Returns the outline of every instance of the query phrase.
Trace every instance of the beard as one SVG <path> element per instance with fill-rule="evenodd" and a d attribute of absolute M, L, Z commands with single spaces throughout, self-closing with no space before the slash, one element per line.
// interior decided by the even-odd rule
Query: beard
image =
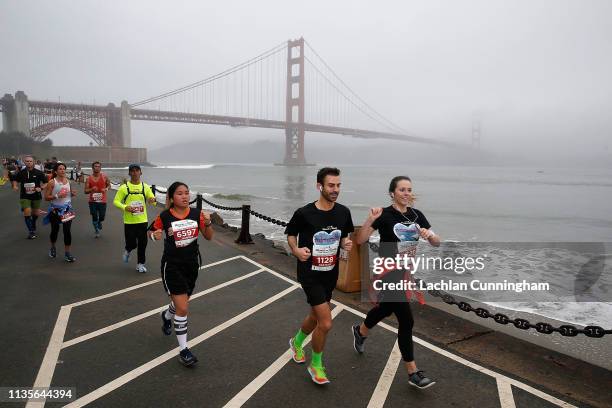
<path fill-rule="evenodd" d="M 327 193 L 324 189 L 321 193 L 321 194 L 327 201 L 334 202 L 337 200 L 338 194 L 333 194 Z"/>

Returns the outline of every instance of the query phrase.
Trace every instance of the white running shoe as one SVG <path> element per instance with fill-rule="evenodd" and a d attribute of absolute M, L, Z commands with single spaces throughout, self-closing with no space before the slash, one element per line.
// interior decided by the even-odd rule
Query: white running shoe
<path fill-rule="evenodd" d="M 144 264 L 137 264 L 136 270 L 140 273 L 146 273 L 147 271 L 147 270 Z"/>

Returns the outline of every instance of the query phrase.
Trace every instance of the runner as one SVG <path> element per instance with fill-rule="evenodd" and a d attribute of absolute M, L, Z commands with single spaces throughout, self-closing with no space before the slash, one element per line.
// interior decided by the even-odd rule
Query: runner
<path fill-rule="evenodd" d="M 162 230 L 165 231 L 164 249 L 161 265 L 161 272 L 164 289 L 172 299 L 167 310 L 161 312 L 162 330 L 165 335 L 170 335 L 172 331 L 172 321 L 174 321 L 174 327 L 179 345 L 179 360 L 183 365 L 190 366 L 199 361 L 187 347 L 187 318 L 189 298 L 193 292 L 201 263 L 201 258 L 197 241 L 198 229 L 207 240 L 212 239 L 213 231 L 211 225 L 210 214 L 189 207 L 189 189 L 186 184 L 176 181 L 168 188 L 166 209 L 154 221 L 150 237 L 153 241 L 162 239 Z"/>
<path fill-rule="evenodd" d="M 47 159 L 46 160 L 44 166 L 44 172 L 47 177 L 47 180 L 50 180 L 52 177 L 53 170 L 55 166 L 53 162 L 51 160 Z"/>
<path fill-rule="evenodd" d="M 26 168 L 20 171 L 18 169 L 12 179 L 12 186 L 15 191 L 20 191 L 20 202 L 26 226 L 28 230 L 28 239 L 34 239 L 37 237 L 36 230 L 36 222 L 40 213 L 40 206 L 42 197 L 41 192 L 45 186 L 47 181 L 46 176 L 41 171 L 34 168 L 34 160 L 32 156 L 24 157 Z M 20 183 L 20 189 L 18 186 Z"/>
<path fill-rule="evenodd" d="M 146 201 L 155 205 L 155 197 L 149 185 L 141 182 L 142 170 L 138 164 L 131 164 L 128 169 L 130 177 L 130 180 L 121 185 L 114 198 L 114 205 L 118 208 L 123 211 L 124 219 L 125 248 L 122 259 L 126 263 L 129 261 L 129 257 L 132 250 L 137 248 L 137 260 L 138 262 L 136 270 L 141 273 L 146 273 L 147 270 L 145 266 L 146 256 L 148 217 L 147 216 Z"/>
<path fill-rule="evenodd" d="M 84 192 L 89 195 L 89 208 L 95 233 L 94 237 L 99 238 L 105 216 L 107 203 L 107 192 L 110 187 L 110 181 L 106 175 L 101 172 L 101 163 L 97 161 L 92 163 L 93 173 L 86 180 Z"/>
<path fill-rule="evenodd" d="M 388 190 L 392 200 L 392 205 L 385 208 L 372 208 L 366 220 L 357 235 L 357 242 L 361 244 L 366 243 L 375 229 L 380 232 L 379 257 L 394 257 L 398 254 L 406 253 L 410 256 L 414 256 L 419 237 L 427 241 L 434 246 L 440 246 L 440 238 L 431 230 L 431 226 L 422 212 L 412 207 L 414 200 L 411 179 L 405 176 L 397 176 L 392 179 Z M 383 319 L 394 313 L 398 321 L 398 342 L 400 351 L 409 375 L 409 384 L 421 388 L 426 388 L 435 384 L 433 380 L 425 376 L 423 372 L 417 368 L 414 358 L 412 332 L 414 322 L 410 306 L 410 298 L 406 292 L 390 291 L 381 291 L 377 297 L 378 304 L 369 311 L 364 322 L 353 325 L 352 332 L 354 339 L 353 345 L 356 351 L 360 354 L 364 352 L 364 344 L 370 330 Z M 410 274 L 410 271 L 400 270 L 389 270 L 378 276 L 385 282 L 399 282 Z"/>
<path fill-rule="evenodd" d="M 307 361 L 302 347 L 306 337 L 312 332 L 312 358 L 307 370 L 315 384 L 325 384 L 330 382 L 323 365 L 322 358 L 326 337 L 332 326 L 330 302 L 338 277 L 338 267 L 337 258 L 340 246 L 348 252 L 353 246 L 348 234 L 354 231 L 350 210 L 341 204 L 336 203 L 340 190 L 340 169 L 326 167 L 319 170 L 317 174 L 317 187 L 321 193 L 318 200 L 297 210 L 286 227 L 287 240 L 293 254 L 297 259 L 297 275 L 311 307 L 310 313 L 304 320 L 300 329 L 289 341 L 294 361 L 301 364 Z"/>
<path fill-rule="evenodd" d="M 75 179 L 79 184 L 83 182 L 83 177 L 82 166 L 81 161 L 78 161 L 74 169 L 75 173 Z"/>
<path fill-rule="evenodd" d="M 50 237 L 51 247 L 49 251 L 49 257 L 56 258 L 57 254 L 55 245 L 58 237 L 60 226 L 62 226 L 63 232 L 65 251 L 64 261 L 72 263 L 77 259 L 70 252 L 72 239 L 71 234 L 71 225 L 75 215 L 72 207 L 71 198 L 76 196 L 76 191 L 71 188 L 70 183 L 66 175 L 66 164 L 58 162 L 54 171 L 53 177 L 45 187 L 45 199 L 51 202 L 47 215 L 44 220 L 44 224 L 51 223 L 51 232 Z"/>

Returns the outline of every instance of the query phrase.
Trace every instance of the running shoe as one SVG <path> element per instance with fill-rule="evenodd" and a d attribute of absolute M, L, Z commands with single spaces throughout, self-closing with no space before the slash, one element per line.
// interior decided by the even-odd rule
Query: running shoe
<path fill-rule="evenodd" d="M 96 239 L 100 237 L 100 233 L 98 230 L 96 233 L 95 231 L 94 238 L 96 238 Z"/>
<path fill-rule="evenodd" d="M 427 388 L 435 384 L 435 381 L 432 380 L 424 375 L 423 371 L 419 370 L 409 376 L 409 384 L 418 388 L 423 389 Z"/>
<path fill-rule="evenodd" d="M 301 364 L 305 362 L 306 361 L 305 354 L 302 347 L 296 347 L 294 343 L 294 338 L 290 338 L 289 341 L 290 348 L 292 352 L 292 356 L 293 360 L 294 361 L 299 364 Z"/>
<path fill-rule="evenodd" d="M 56 258 L 57 254 L 56 252 L 56 248 L 55 247 L 51 247 L 53 248 L 50 248 L 49 253 L 48 253 L 50 258 Z"/>
<path fill-rule="evenodd" d="M 308 366 L 307 370 L 310 375 L 313 382 L 319 385 L 322 385 L 330 383 L 329 379 L 327 377 L 324 367 L 320 367 Z"/>
<path fill-rule="evenodd" d="M 69 253 L 65 253 L 64 259 L 65 261 L 70 263 L 75 262 L 76 258 L 71 254 Z"/>
<path fill-rule="evenodd" d="M 187 348 L 184 349 L 179 352 L 179 361 L 185 366 L 191 366 L 197 363 L 199 361 L 198 360 L 194 354 Z"/>
<path fill-rule="evenodd" d="M 37 238 L 37 234 L 33 231 L 30 231 L 28 235 L 27 239 L 32 240 Z"/>
<path fill-rule="evenodd" d="M 147 271 L 147 270 L 144 264 L 138 264 L 136 268 L 136 270 L 140 273 L 146 273 Z"/>
<path fill-rule="evenodd" d="M 352 327 L 352 332 L 354 339 L 354 350 L 360 354 L 364 353 L 365 348 L 364 342 L 365 344 L 366 337 L 362 336 L 360 332 L 360 324 L 354 324 Z"/>
<path fill-rule="evenodd" d="M 162 324 L 162 332 L 166 335 L 171 335 L 172 333 L 172 320 L 168 319 L 165 318 L 165 316 L 166 310 L 162 310 L 161 314 Z"/>
<path fill-rule="evenodd" d="M 122 257 L 124 263 L 128 263 L 130 254 L 130 252 L 126 250 L 125 249 Z"/>

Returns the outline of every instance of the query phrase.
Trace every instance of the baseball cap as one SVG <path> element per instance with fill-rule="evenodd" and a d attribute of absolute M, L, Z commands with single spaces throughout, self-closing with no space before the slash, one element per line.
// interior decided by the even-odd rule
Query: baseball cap
<path fill-rule="evenodd" d="M 129 164 L 128 169 L 128 171 L 130 171 L 134 169 L 142 170 L 141 169 L 141 168 L 139 164 L 132 163 L 134 164 Z"/>

